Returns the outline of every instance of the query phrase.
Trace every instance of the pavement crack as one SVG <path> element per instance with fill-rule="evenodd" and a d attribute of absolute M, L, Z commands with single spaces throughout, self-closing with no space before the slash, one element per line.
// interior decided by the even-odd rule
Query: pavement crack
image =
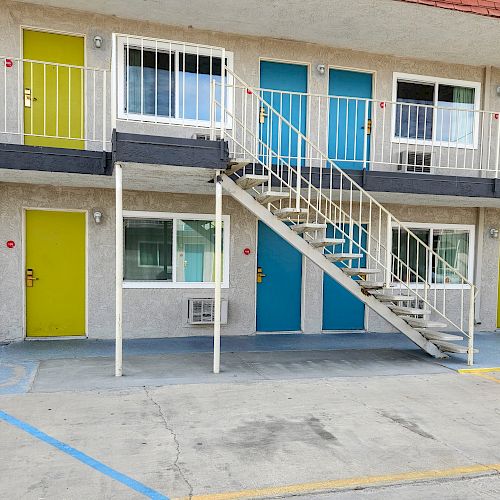
<path fill-rule="evenodd" d="M 144 390 L 147 397 L 153 404 L 157 409 L 159 415 L 163 422 L 165 428 L 171 435 L 175 445 L 176 450 L 176 454 L 174 462 L 172 463 L 172 467 L 177 471 L 182 480 L 186 485 L 189 492 L 187 498 L 190 499 L 193 497 L 193 487 L 180 466 L 179 463 L 181 453 L 181 449 L 179 441 L 176 433 L 172 425 L 168 423 L 168 419 L 161 406 L 153 397 L 150 392 L 146 386 L 144 386 Z"/>

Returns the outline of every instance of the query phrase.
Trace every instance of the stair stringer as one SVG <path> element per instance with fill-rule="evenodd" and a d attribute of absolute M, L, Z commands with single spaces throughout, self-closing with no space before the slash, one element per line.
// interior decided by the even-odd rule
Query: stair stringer
<path fill-rule="evenodd" d="M 446 354 L 442 353 L 437 346 L 428 340 L 419 332 L 394 313 L 386 306 L 371 295 L 365 295 L 359 286 L 338 267 L 325 258 L 324 254 L 313 247 L 264 207 L 226 175 L 222 173 L 220 180 L 224 189 L 234 198 L 263 222 L 305 256 L 317 265 L 326 273 L 351 293 L 398 330 L 405 335 L 413 342 L 429 354 L 436 358 L 447 358 Z"/>

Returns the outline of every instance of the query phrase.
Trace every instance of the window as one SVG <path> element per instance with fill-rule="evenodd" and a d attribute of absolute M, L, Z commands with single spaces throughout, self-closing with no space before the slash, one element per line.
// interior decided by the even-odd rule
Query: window
<path fill-rule="evenodd" d="M 125 286 L 131 288 L 178 287 L 200 287 L 213 286 L 215 279 L 215 223 L 212 217 L 204 215 L 126 212 L 124 219 L 124 276 Z M 223 216 L 223 244 L 222 275 L 223 287 L 228 285 L 228 267 L 229 217 Z"/>
<path fill-rule="evenodd" d="M 394 139 L 412 142 L 432 142 L 439 145 L 457 147 L 477 147 L 478 116 L 475 112 L 479 107 L 480 84 L 472 82 L 455 82 L 434 78 L 395 74 L 395 95 L 397 103 L 395 108 L 394 131 Z"/>
<path fill-rule="evenodd" d="M 426 280 L 432 284 L 437 285 L 445 283 L 458 285 L 462 284 L 462 278 L 456 273 L 450 272 L 450 268 L 441 259 L 456 270 L 470 281 L 472 272 L 474 236 L 474 226 L 438 225 L 428 225 L 407 223 L 406 225 L 414 234 L 434 251 L 442 259 L 435 257 L 428 253 L 427 249 L 404 231 L 393 227 L 392 234 L 393 274 L 399 277 L 402 281 L 416 283 Z"/>
<path fill-rule="evenodd" d="M 138 119 L 142 121 L 181 123 L 204 126 L 208 126 L 210 121 L 211 80 L 216 80 L 216 97 L 220 103 L 221 81 L 226 78 L 222 63 L 223 58 L 229 68 L 232 64 L 232 54 L 219 48 L 193 45 L 180 42 L 144 39 L 131 36 L 119 36 L 118 41 L 118 74 L 122 75 L 119 81 L 118 117 L 124 119 Z M 226 93 L 226 104 L 231 102 Z M 215 117 L 216 121 L 220 121 L 220 115 Z"/>

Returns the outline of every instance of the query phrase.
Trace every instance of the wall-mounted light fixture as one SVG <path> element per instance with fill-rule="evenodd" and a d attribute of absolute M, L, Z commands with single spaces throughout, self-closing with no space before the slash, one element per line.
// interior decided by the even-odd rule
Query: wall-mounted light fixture
<path fill-rule="evenodd" d="M 100 224 L 102 220 L 103 216 L 102 212 L 99 210 L 94 210 L 93 213 L 93 217 L 96 224 Z"/>
<path fill-rule="evenodd" d="M 95 48 L 100 49 L 102 46 L 103 40 L 101 36 L 97 35 L 93 37 L 94 46 Z"/>
<path fill-rule="evenodd" d="M 499 229 L 495 228 L 490 228 L 489 231 L 490 238 L 494 239 L 498 239 L 499 237 Z"/>
<path fill-rule="evenodd" d="M 324 75 L 326 71 L 326 66 L 323 64 L 318 64 L 316 67 L 317 71 L 320 75 Z"/>

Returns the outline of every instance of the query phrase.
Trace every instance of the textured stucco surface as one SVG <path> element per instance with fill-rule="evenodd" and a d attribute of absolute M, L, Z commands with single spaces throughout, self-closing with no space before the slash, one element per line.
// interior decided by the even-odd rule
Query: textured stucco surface
<path fill-rule="evenodd" d="M 88 228 L 88 336 L 94 338 L 112 338 L 114 330 L 114 196 L 113 190 L 32 186 L 5 183 L 0 185 L 0 241 L 15 240 L 17 246 L 11 250 L 2 245 L 0 249 L 0 274 L 2 278 L 0 293 L 0 340 L 19 340 L 23 338 L 23 247 L 22 216 L 23 208 L 81 209 L 88 210 L 99 208 L 104 212 L 103 222 L 97 226 L 90 217 Z M 230 287 L 223 290 L 223 297 L 229 298 L 229 321 L 222 334 L 246 335 L 255 333 L 256 218 L 234 200 L 224 197 L 224 213 L 231 216 Z M 131 338 L 212 334 L 212 327 L 190 327 L 185 324 L 186 298 L 191 297 L 210 297 L 214 291 L 204 289 L 125 289 L 124 294 L 124 321 L 125 335 Z M 483 238 L 482 272 L 480 310 L 481 330 L 493 330 L 496 326 L 498 262 L 499 258 L 499 242 L 489 237 L 488 228 L 499 226 L 500 210 L 485 208 L 485 229 L 482 235 L 476 231 L 476 238 Z M 192 213 L 214 213 L 214 196 L 132 191 L 125 191 L 124 196 L 125 210 L 135 210 Z M 303 282 L 302 324 L 304 333 L 317 333 L 321 331 L 322 305 L 322 272 L 307 259 L 304 263 Z M 465 224 L 476 224 L 478 209 L 451 207 L 416 207 L 393 205 L 388 207 L 400 220 L 408 222 L 435 222 Z M 382 318 L 367 310 L 366 325 L 370 331 L 390 331 L 390 327 Z M 447 293 L 447 312 L 457 318 L 461 291 Z M 247 247 L 253 250 L 249 256 L 244 256 L 243 250 Z"/>
<path fill-rule="evenodd" d="M 393 100 L 393 73 L 397 72 L 477 82 L 489 84 L 481 98 L 481 107 L 494 110 L 500 109 L 500 100 L 495 90 L 500 80 L 499 70 L 494 68 L 491 72 L 491 79 L 486 79 L 484 67 L 435 62 L 430 52 L 427 60 L 372 54 L 368 45 L 365 52 L 336 48 L 310 43 L 274 39 L 271 32 L 269 38 L 244 36 L 128 20 L 115 17 L 0 0 L 0 51 L 2 55 L 17 57 L 22 55 L 21 26 L 86 35 L 86 65 L 109 70 L 111 62 L 111 45 L 112 33 L 139 35 L 222 47 L 234 53 L 234 71 L 250 85 L 259 86 L 259 59 L 268 59 L 302 63 L 309 65 L 309 92 L 328 95 L 328 74 L 320 75 L 315 68 L 320 63 L 327 66 L 364 70 L 374 73 L 373 97 L 386 101 Z M 196 129 L 189 127 L 175 127 L 117 122 L 120 130 L 189 137 L 196 133 Z M 373 136 L 372 151 L 375 160 L 391 160 L 397 164 L 399 148 L 389 146 L 388 139 L 391 120 L 387 119 L 384 154 L 381 149 L 382 133 Z M 95 102 L 97 111 L 96 131 L 97 137 L 101 137 L 100 112 L 103 100 L 98 91 Z M 93 124 L 94 101 L 92 97 L 87 104 L 87 128 Z M 103 38 L 103 46 L 99 50 L 93 47 L 93 38 L 96 34 Z M 15 100 L 10 100 L 9 116 L 16 116 Z M 100 142 L 87 144 L 90 149 L 99 149 Z M 110 129 L 110 98 L 108 98 L 107 115 Z M 440 158 L 447 158 L 446 147 L 443 152 L 436 152 Z M 457 163 L 459 167 L 463 164 L 462 155 L 459 151 Z M 373 167 L 385 170 L 388 166 L 378 163 Z M 16 143 L 20 140 L 18 136 L 9 138 Z M 477 153 L 474 157 L 476 164 L 479 158 Z M 454 159 L 449 164 L 456 165 Z M 111 80 L 108 76 L 108 89 Z M 320 144 L 323 150 L 326 144 Z"/>
<path fill-rule="evenodd" d="M 500 99 L 494 90 L 500 81 L 500 69 L 493 68 L 489 80 L 485 68 L 379 55 L 298 42 L 226 34 L 136 21 L 0 0 L 0 44 L 2 53 L 14 57 L 21 55 L 21 26 L 86 35 L 86 61 L 89 66 L 109 69 L 111 53 L 111 33 L 118 32 L 221 46 L 234 53 L 234 70 L 251 85 L 259 85 L 259 58 L 301 62 L 309 65 L 309 91 L 324 94 L 328 89 L 328 78 L 319 74 L 314 68 L 320 63 L 337 67 L 355 68 L 374 72 L 374 98 L 386 100 L 392 99 L 393 71 L 489 83 L 480 102 L 487 109 L 500 109 Z M 114 280 L 113 191 L 104 189 L 80 189 L 0 184 L 0 241 L 11 239 L 22 242 L 21 225 L 22 206 L 62 208 L 101 208 L 106 215 L 102 226 L 89 225 L 89 335 L 98 338 L 112 337 L 114 325 Z M 242 259 L 242 249 L 247 246 L 255 248 L 255 219 L 232 200 L 225 199 L 225 209 L 231 216 L 232 231 L 231 288 L 222 292 L 230 299 L 230 323 L 222 332 L 234 334 L 247 334 L 255 331 L 255 254 Z M 182 325 L 180 309 L 187 296 L 207 295 L 206 290 L 125 290 L 125 334 L 129 336 L 176 335 L 211 333 L 210 329 L 187 328 Z M 21 338 L 23 320 L 22 301 L 22 244 L 12 251 L 0 247 L 1 278 L 5 285 L 0 293 L 0 339 Z M 125 209 L 213 213 L 213 197 L 137 192 L 125 193 Z M 498 257 L 498 242 L 487 235 L 475 235 L 484 239 L 483 280 L 480 284 L 482 329 L 494 329 L 496 320 Z M 428 206 L 394 206 L 389 207 L 399 219 L 405 221 L 475 224 L 478 209 Z M 303 330 L 316 333 L 321 327 L 321 301 L 322 275 L 312 264 L 306 263 L 304 267 L 303 304 Z M 485 209 L 486 227 L 499 227 L 500 210 Z M 368 328 L 378 331 L 387 331 L 387 324 L 373 314 L 368 314 Z M 162 127 L 160 133 L 192 136 L 193 131 L 188 129 Z M 92 44 L 93 35 L 102 35 L 104 43 L 102 49 L 95 49 Z M 195 189 L 192 181 L 186 191 Z M 171 323 L 172 314 L 180 320 Z M 145 189 L 144 183 L 134 189 Z M 76 185 L 79 180 L 78 176 L 73 176 Z"/>
<path fill-rule="evenodd" d="M 44 186 L 23 186 L 12 184 L 0 184 L 0 241 L 14 240 L 17 246 L 10 251 L 3 244 L 0 248 L 0 273 L 2 280 L 0 295 L 0 340 L 22 339 L 23 335 L 23 247 L 22 218 L 23 208 L 83 209 L 91 212 L 94 207 L 103 211 L 104 217 L 101 225 L 96 225 L 90 216 L 88 228 L 88 336 L 94 338 L 112 338 L 114 334 L 114 194 L 112 190 L 59 188 Z M 256 248 L 255 218 L 232 199 L 225 196 L 223 210 L 231 219 L 230 288 L 223 290 L 223 297 L 229 299 L 229 324 L 223 327 L 223 334 L 248 334 L 255 331 L 255 270 Z M 185 324 L 186 299 L 190 297 L 211 297 L 214 290 L 204 289 L 124 289 L 124 334 L 128 337 L 202 335 L 212 333 L 212 327 L 190 327 Z M 189 196 L 167 193 L 124 192 L 124 209 L 129 210 L 142 210 L 187 213 L 214 213 L 214 196 Z M 242 253 L 246 246 L 253 250 L 248 257 Z"/>

